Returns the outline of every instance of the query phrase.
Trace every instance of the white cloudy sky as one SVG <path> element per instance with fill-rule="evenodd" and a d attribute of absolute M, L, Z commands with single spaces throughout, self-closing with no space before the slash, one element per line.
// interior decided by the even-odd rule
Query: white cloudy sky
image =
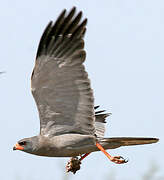
<path fill-rule="evenodd" d="M 16 141 L 24 137 L 36 135 L 39 131 L 39 119 L 35 104 L 30 91 L 30 77 L 34 63 L 38 42 L 43 31 L 49 20 L 55 20 L 63 8 L 70 9 L 73 5 L 84 12 L 84 16 L 89 19 L 87 30 L 85 48 L 87 52 L 87 60 L 85 64 L 91 80 L 94 91 L 96 105 L 100 105 L 104 108 L 113 113 L 112 117 L 108 119 L 107 132 L 106 136 L 146 136 L 159 137 L 161 141 L 157 144 L 134 147 L 125 147 L 110 151 L 112 155 L 121 155 L 130 159 L 128 163 L 124 165 L 117 165 L 113 164 L 100 152 L 91 154 L 82 164 L 82 169 L 75 176 L 70 175 L 71 179 L 104 179 L 114 172 L 117 180 L 138 180 L 141 175 L 150 168 L 152 162 L 156 163 L 160 168 L 157 176 L 163 176 L 162 168 L 164 168 L 163 153 L 164 143 L 163 139 L 164 117 L 164 37 L 164 2 L 161 0 L 156 1 L 152 0 L 104 0 L 100 1 L 96 0 L 92 1 L 82 0 L 34 0 L 23 1 L 17 0 L 7 0 L 1 2 L 0 13 L 1 20 L 0 37 L 0 71 L 6 71 L 6 74 L 1 74 L 0 82 L 1 86 L 1 91 L 0 95 L 1 127 L 0 133 L 1 141 L 0 155 L 1 159 L 0 164 L 1 168 L 0 179 L 7 180 L 53 180 L 58 180 L 65 176 L 64 167 L 68 159 L 58 158 L 46 158 L 34 156 L 20 152 L 13 152 L 12 148 Z"/>

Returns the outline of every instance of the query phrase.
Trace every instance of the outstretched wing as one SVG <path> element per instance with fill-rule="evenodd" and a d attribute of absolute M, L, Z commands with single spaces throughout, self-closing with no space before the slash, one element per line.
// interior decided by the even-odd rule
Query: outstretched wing
<path fill-rule="evenodd" d="M 58 18 L 55 23 L 51 21 L 46 28 L 41 38 L 37 54 L 35 66 L 32 74 L 31 81 L 32 93 L 36 102 L 40 118 L 40 133 L 43 135 L 59 135 L 67 133 L 76 133 L 92 135 L 95 133 L 94 101 L 93 94 L 87 72 L 85 70 L 83 63 L 85 60 L 86 54 L 84 50 L 84 43 L 83 39 L 86 29 L 87 19 L 84 19 L 81 23 L 82 11 L 75 15 L 76 8 L 72 8 L 70 12 L 66 16 L 66 10 L 63 11 Z"/>

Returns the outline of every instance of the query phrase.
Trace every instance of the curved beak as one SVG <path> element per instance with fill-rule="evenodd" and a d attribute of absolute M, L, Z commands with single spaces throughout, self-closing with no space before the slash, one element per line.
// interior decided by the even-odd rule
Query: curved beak
<path fill-rule="evenodd" d="M 24 150 L 24 147 L 20 146 L 17 142 L 13 148 L 13 150 Z"/>

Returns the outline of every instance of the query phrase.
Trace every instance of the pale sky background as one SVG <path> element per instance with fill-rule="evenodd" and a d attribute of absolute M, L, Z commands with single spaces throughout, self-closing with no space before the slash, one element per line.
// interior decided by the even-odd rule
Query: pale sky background
<path fill-rule="evenodd" d="M 49 158 L 39 157 L 24 153 L 19 151 L 13 152 L 12 148 L 16 141 L 22 138 L 32 136 L 39 133 L 39 119 L 35 103 L 30 91 L 30 77 L 33 67 L 38 44 L 43 31 L 49 20 L 55 20 L 61 11 L 65 8 L 69 9 L 74 6 L 83 11 L 85 17 L 89 18 L 85 40 L 85 48 L 87 52 L 86 66 L 94 91 L 96 105 L 101 105 L 102 109 L 106 109 L 112 112 L 112 117 L 108 119 L 107 131 L 106 136 L 137 136 L 156 137 L 160 138 L 160 142 L 152 145 L 125 147 L 109 151 L 113 155 L 121 155 L 130 159 L 129 163 L 122 165 L 117 165 L 109 161 L 101 152 L 93 153 L 83 161 L 80 171 L 75 175 L 70 174 L 71 179 L 81 180 L 88 179 L 100 180 L 110 176 L 113 172 L 115 175 L 115 180 L 139 180 L 142 175 L 150 168 L 152 162 L 160 167 L 157 177 L 164 176 L 164 162 L 163 158 L 164 146 L 164 60 L 164 0 L 158 0 L 87 0 L 30 0 L 26 1 L 16 0 L 7 0 L 1 1 L 0 14 L 1 23 L 0 34 L 0 71 L 6 71 L 0 78 L 1 89 L 0 98 L 1 123 L 0 132 L 1 141 L 0 156 L 0 180 L 61 180 L 65 173 L 64 167 L 69 158 Z"/>

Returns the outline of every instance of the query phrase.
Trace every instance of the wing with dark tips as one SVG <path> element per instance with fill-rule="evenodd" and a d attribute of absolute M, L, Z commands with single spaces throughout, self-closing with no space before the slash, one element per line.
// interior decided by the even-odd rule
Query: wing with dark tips
<path fill-rule="evenodd" d="M 87 19 L 82 20 L 82 12 L 76 13 L 76 8 L 72 8 L 68 14 L 64 9 L 54 24 L 51 20 L 47 26 L 41 38 L 38 49 L 34 68 L 31 79 L 31 83 L 32 93 L 36 102 L 40 118 L 40 122 L 41 134 L 48 135 L 58 135 L 68 133 L 76 133 L 94 135 L 95 133 L 95 126 L 94 101 L 93 94 L 87 72 L 85 70 L 83 63 L 85 60 L 86 54 L 84 50 L 84 42 L 83 38 L 86 30 Z"/>

